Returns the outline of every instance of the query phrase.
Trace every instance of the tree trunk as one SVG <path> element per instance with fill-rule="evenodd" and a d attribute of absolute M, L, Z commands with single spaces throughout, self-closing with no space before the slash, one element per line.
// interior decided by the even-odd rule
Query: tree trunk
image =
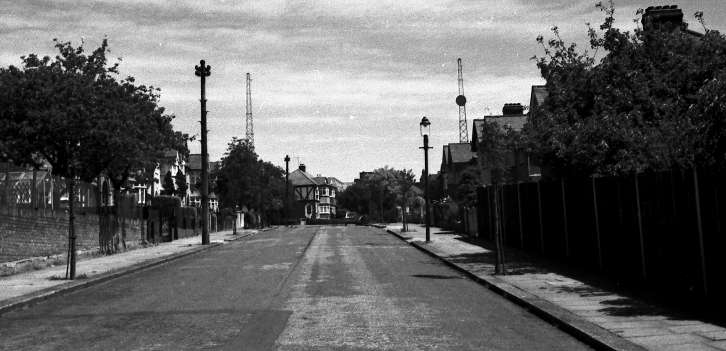
<path fill-rule="evenodd" d="M 504 274 L 504 258 L 501 221 L 500 214 L 500 192 L 499 185 L 494 185 L 494 208 L 495 230 L 495 239 L 496 255 L 495 270 L 495 274 Z"/>
<path fill-rule="evenodd" d="M 68 229 L 69 241 L 67 265 L 67 277 L 72 280 L 75 278 L 76 272 L 76 238 L 74 224 L 75 226 L 74 219 L 75 219 L 74 212 L 75 188 L 74 190 L 75 181 L 72 176 L 67 179 L 68 199 L 68 210 L 69 220 Z"/>
<path fill-rule="evenodd" d="M 113 198 L 114 212 L 112 223 L 112 242 L 113 252 L 118 252 L 121 239 L 121 235 L 119 232 L 120 227 L 119 218 L 121 213 L 120 208 L 120 188 L 114 184 L 113 194 Z"/>

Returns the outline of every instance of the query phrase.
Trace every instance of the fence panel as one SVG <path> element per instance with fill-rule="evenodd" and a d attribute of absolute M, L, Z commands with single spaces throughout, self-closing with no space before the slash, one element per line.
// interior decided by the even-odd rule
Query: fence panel
<path fill-rule="evenodd" d="M 523 248 L 535 252 L 539 251 L 541 246 L 540 233 L 540 227 L 539 206 L 537 190 L 537 183 L 522 183 L 520 186 L 520 197 L 522 213 L 522 220 Z"/>
<path fill-rule="evenodd" d="M 567 208 L 567 224 L 569 239 L 570 254 L 573 260 L 581 264 L 591 267 L 598 267 L 598 261 L 597 236 L 595 225 L 592 180 L 589 178 L 576 178 L 566 182 L 565 201 Z"/>
<path fill-rule="evenodd" d="M 548 256 L 558 258 L 564 258 L 566 250 L 565 239 L 565 230 L 563 216 L 563 208 L 561 184 L 559 181 L 553 182 L 540 182 L 540 188 L 542 207 L 542 220 L 544 245 L 544 253 Z"/>
<path fill-rule="evenodd" d="M 726 221 L 726 186 L 726 174 L 723 172 L 705 172 L 701 171 L 699 179 L 700 193 L 704 237 L 705 261 L 707 269 L 708 285 L 708 295 L 715 297 L 722 297 L 726 290 L 726 282 L 723 278 L 726 274 L 726 256 L 723 251 L 726 249 L 726 236 L 724 232 L 724 221 Z M 725 306 L 722 311 L 726 310 Z"/>
<path fill-rule="evenodd" d="M 520 229 L 519 222 L 519 214 L 516 184 L 509 184 L 501 187 L 502 219 L 503 240 L 505 245 L 516 247 L 521 247 Z"/>

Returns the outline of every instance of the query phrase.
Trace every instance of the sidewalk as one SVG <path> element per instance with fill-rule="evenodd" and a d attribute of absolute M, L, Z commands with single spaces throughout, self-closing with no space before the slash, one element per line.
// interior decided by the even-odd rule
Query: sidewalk
<path fill-rule="evenodd" d="M 40 270 L 26 272 L 8 276 L 0 277 L 0 314 L 49 297 L 56 294 L 84 287 L 125 274 L 159 264 L 213 247 L 257 233 L 257 230 L 239 230 L 237 235 L 233 235 L 231 231 L 210 233 L 210 245 L 201 246 L 201 235 L 177 240 L 143 248 L 139 248 L 111 255 L 87 258 L 78 261 L 76 267 L 76 279 L 72 281 L 65 280 L 66 265 L 45 268 Z"/>
<path fill-rule="evenodd" d="M 685 318 L 629 297 L 617 294 L 589 284 L 559 269 L 548 269 L 548 264 L 536 257 L 520 252 L 505 252 L 507 275 L 494 275 L 494 253 L 484 247 L 470 243 L 470 239 L 431 226 L 431 243 L 425 244 L 425 228 L 419 225 L 409 225 L 410 232 L 401 233 L 401 223 L 387 226 L 388 231 L 430 254 L 440 258 L 461 271 L 542 317 L 587 340 L 599 348 L 615 350 L 726 350 L 726 328 L 694 319 Z"/>

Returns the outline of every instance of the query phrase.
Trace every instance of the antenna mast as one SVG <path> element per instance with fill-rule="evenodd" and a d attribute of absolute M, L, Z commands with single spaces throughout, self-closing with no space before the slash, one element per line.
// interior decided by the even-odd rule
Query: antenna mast
<path fill-rule="evenodd" d="M 462 69 L 462 65 L 461 58 L 457 58 L 458 74 L 458 87 L 459 95 L 455 98 L 456 103 L 459 107 L 459 142 L 462 143 L 469 142 L 467 126 L 466 115 L 466 99 L 464 95 L 463 80 Z"/>
<path fill-rule="evenodd" d="M 252 111 L 251 88 L 251 80 L 250 73 L 247 73 L 246 76 L 246 139 L 251 147 L 254 148 L 254 135 L 253 120 Z"/>

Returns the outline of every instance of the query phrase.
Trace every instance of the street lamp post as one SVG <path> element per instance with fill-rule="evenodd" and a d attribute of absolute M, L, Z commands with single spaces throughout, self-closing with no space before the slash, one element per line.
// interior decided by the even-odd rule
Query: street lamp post
<path fill-rule="evenodd" d="M 201 96 L 200 100 L 201 104 L 201 146 L 202 172 L 201 176 L 202 184 L 201 190 L 202 212 L 202 244 L 207 246 L 210 242 L 209 237 L 208 219 L 209 213 L 208 180 L 208 163 L 207 142 L 206 109 L 205 86 L 205 78 L 211 75 L 211 67 L 205 64 L 205 60 L 200 60 L 200 65 L 195 67 L 195 75 L 201 78 Z"/>
<path fill-rule="evenodd" d="M 289 192 L 289 163 L 290 159 L 289 155 L 286 155 L 284 159 L 286 165 L 285 172 L 285 205 L 284 203 L 285 209 L 285 220 L 288 221 L 290 220 L 289 215 L 290 215 Z"/>
<path fill-rule="evenodd" d="M 425 169 L 424 170 L 425 196 L 425 205 L 426 243 L 430 242 L 430 212 L 429 205 L 430 201 L 429 186 L 428 153 L 428 150 L 433 148 L 428 146 L 430 129 L 430 123 L 427 117 L 424 116 L 420 123 L 420 132 L 423 137 L 423 147 L 419 148 L 424 150 Z"/>

